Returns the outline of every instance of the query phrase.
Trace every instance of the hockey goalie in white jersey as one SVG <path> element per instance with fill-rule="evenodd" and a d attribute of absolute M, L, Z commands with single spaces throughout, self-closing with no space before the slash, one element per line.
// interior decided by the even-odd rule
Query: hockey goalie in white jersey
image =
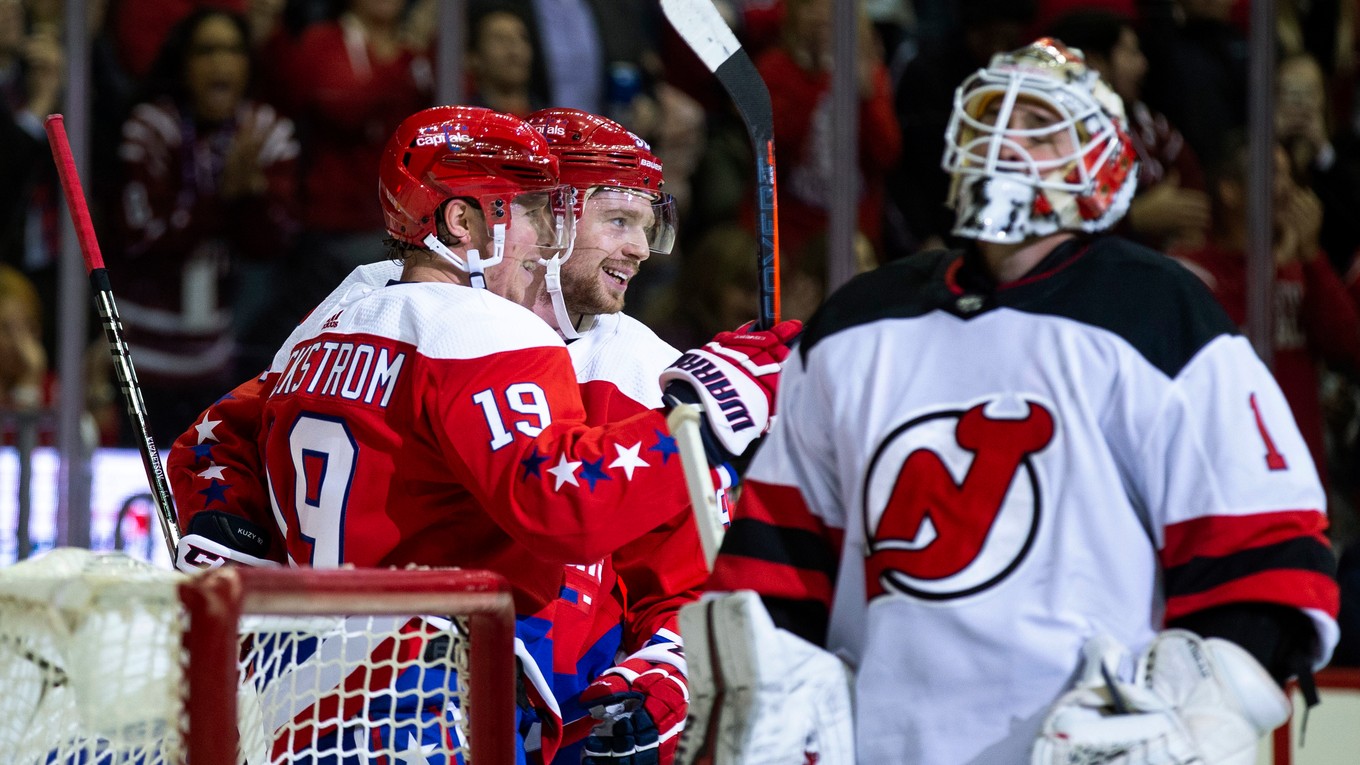
<path fill-rule="evenodd" d="M 963 250 L 926 252 L 862 275 L 831 297 L 812 320 L 784 370 L 777 423 L 752 466 L 708 588 L 716 593 L 755 589 L 759 596 L 711 595 L 682 616 L 691 674 L 691 715 L 681 747 L 682 762 L 802 762 L 803 750 L 820 749 L 821 761 L 877 763 L 1253 763 L 1259 739 L 1289 716 L 1281 682 L 1324 665 L 1335 643 L 1338 600 L 1321 485 L 1288 407 L 1269 371 L 1196 278 L 1162 254 L 1102 233 L 1125 214 L 1137 169 L 1119 100 L 1076 51 L 1045 38 L 992 61 L 958 88 L 944 157 Z M 835 655 L 853 669 L 854 746 L 826 726 L 848 714 L 836 697 Z M 831 699 L 812 721 L 774 692 L 811 689 Z M 774 738 L 796 742 L 790 753 L 759 742 Z"/>

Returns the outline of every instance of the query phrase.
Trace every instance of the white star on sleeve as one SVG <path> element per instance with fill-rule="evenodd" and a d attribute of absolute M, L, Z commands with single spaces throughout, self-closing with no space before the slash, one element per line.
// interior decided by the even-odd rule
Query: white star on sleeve
<path fill-rule="evenodd" d="M 219 466 L 214 463 L 210 463 L 210 466 L 202 472 L 197 474 L 200 478 L 209 479 L 225 480 L 223 473 L 225 466 Z"/>
<path fill-rule="evenodd" d="M 618 458 L 607 466 L 611 468 L 621 468 L 625 471 L 627 478 L 631 480 L 635 468 L 651 466 L 639 456 L 641 441 L 630 447 L 626 448 L 619 444 L 614 445 L 618 453 Z"/>
<path fill-rule="evenodd" d="M 582 463 L 578 461 L 569 461 L 563 453 L 558 464 L 552 468 L 548 468 L 547 472 L 553 475 L 556 481 L 554 488 L 555 491 L 559 491 L 564 484 L 568 483 L 574 486 L 580 486 L 574 472 L 577 470 Z"/>
<path fill-rule="evenodd" d="M 206 440 L 218 440 L 213 433 L 215 426 L 221 423 L 221 420 L 210 420 L 206 412 L 202 422 L 194 426 L 198 434 L 198 439 L 197 443 L 201 444 Z"/>

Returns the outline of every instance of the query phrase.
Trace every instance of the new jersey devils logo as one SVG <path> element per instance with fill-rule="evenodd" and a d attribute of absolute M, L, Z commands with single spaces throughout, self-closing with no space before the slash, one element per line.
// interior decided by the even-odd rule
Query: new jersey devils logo
<path fill-rule="evenodd" d="M 965 410 L 935 413 L 915 418 L 893 431 L 875 453 L 866 481 L 864 496 L 867 592 L 870 599 L 892 591 L 934 601 L 967 596 L 994 585 L 1016 568 L 1033 544 L 1040 518 L 1040 486 L 1031 456 L 1048 446 L 1054 436 L 1054 419 L 1049 409 L 1035 401 L 1025 401 L 1026 413 L 1021 417 L 993 416 L 987 412 L 988 401 Z"/>

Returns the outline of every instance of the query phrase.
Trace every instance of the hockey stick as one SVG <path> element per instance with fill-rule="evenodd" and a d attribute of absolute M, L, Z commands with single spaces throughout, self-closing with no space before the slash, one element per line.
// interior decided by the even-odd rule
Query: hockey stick
<path fill-rule="evenodd" d="M 755 329 L 767 329 L 780 320 L 778 221 L 772 107 L 768 89 L 753 63 L 710 0 L 660 0 L 663 12 L 676 31 L 718 79 L 732 99 L 746 126 L 755 153 L 757 218 L 759 227 L 758 258 L 759 308 Z"/>
<path fill-rule="evenodd" d="M 118 312 L 64 126 L 62 114 L 52 114 L 45 119 L 45 127 L 59 174 L 62 189 L 86 265 L 97 306 L 130 418 L 139 438 L 140 453 L 172 564 L 176 559 L 180 535 L 171 494 L 158 452 L 147 422 L 147 410 L 123 334 L 122 322 Z"/>
<path fill-rule="evenodd" d="M 702 548 L 711 572 L 724 532 L 721 520 L 721 512 L 702 443 L 699 427 L 701 413 L 699 407 L 691 404 L 679 404 L 667 415 L 667 423 L 671 434 L 676 440 Z"/>

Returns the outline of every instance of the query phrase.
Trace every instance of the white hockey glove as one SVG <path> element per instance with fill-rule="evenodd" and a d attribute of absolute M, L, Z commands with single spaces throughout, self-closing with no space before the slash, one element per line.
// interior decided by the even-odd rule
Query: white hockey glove
<path fill-rule="evenodd" d="M 1291 710 L 1290 702 L 1266 670 L 1245 650 L 1233 642 L 1217 638 L 1203 639 L 1186 629 L 1161 632 L 1140 658 L 1138 674 L 1140 684 L 1173 705 L 1206 763 L 1229 765 L 1253 765 L 1260 739 L 1288 720 Z"/>
<path fill-rule="evenodd" d="M 724 463 L 743 455 L 768 429 L 774 412 L 780 369 L 789 352 L 789 344 L 801 331 L 801 322 L 792 320 L 779 323 L 769 330 L 757 331 L 744 328 L 735 332 L 721 332 L 702 348 L 689 350 L 661 374 L 660 383 L 666 393 L 680 402 L 698 404 L 704 413 L 706 451 L 712 464 Z M 718 447 L 720 453 L 714 455 L 712 446 Z"/>
<path fill-rule="evenodd" d="M 802 765 L 808 761 L 826 765 L 852 765 L 855 761 L 851 693 L 852 675 L 840 658 L 774 625 L 756 593 L 741 591 L 690 603 L 681 609 L 680 622 L 687 652 L 690 686 L 689 712 L 676 757 L 676 765 L 690 765 L 702 759 L 717 765 Z"/>
<path fill-rule="evenodd" d="M 1045 719 L 1032 753 L 1031 765 L 1111 764 L 1128 765 L 1252 765 L 1260 738 L 1286 720 L 1290 709 L 1286 698 L 1265 670 L 1247 652 L 1227 640 L 1202 638 L 1185 630 L 1163 631 L 1139 658 L 1132 683 L 1117 679 L 1128 652 L 1116 641 L 1103 635 L 1086 644 L 1084 669 L 1076 689 L 1061 697 Z"/>
<path fill-rule="evenodd" d="M 260 567 L 276 567 L 281 564 L 263 557 L 269 552 L 269 535 L 265 529 L 238 516 L 218 511 L 197 513 L 191 520 L 186 534 L 180 538 L 177 548 L 175 566 L 179 570 L 189 574 L 230 564 Z"/>

